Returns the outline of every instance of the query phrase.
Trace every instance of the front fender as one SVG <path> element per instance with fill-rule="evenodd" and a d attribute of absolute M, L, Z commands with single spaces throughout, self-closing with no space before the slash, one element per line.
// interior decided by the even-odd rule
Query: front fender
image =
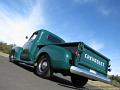
<path fill-rule="evenodd" d="M 38 58 L 40 54 L 44 52 L 45 53 L 47 53 L 50 57 L 51 61 L 49 62 L 51 62 L 51 66 L 55 69 L 62 69 L 66 70 L 70 69 L 69 59 L 70 61 L 72 58 L 71 52 L 66 49 L 65 48 L 54 45 L 47 45 L 49 46 L 45 46 L 41 48 L 36 57 Z"/>
<path fill-rule="evenodd" d="M 15 53 L 15 57 L 16 59 L 14 60 L 20 60 L 20 56 L 22 51 L 23 51 L 23 48 L 21 47 L 15 46 L 17 47 L 13 47 L 11 51 L 14 51 Z"/>

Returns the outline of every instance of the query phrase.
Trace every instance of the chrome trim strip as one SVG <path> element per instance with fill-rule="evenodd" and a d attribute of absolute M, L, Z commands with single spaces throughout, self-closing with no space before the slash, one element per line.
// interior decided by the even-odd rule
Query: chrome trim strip
<path fill-rule="evenodd" d="M 91 72 L 89 72 L 83 69 L 73 66 L 70 67 L 70 72 L 74 74 L 75 74 L 87 77 L 88 78 L 93 80 L 97 80 L 102 81 L 106 83 L 111 83 L 111 80 L 107 77 L 102 76 L 95 74 Z"/>

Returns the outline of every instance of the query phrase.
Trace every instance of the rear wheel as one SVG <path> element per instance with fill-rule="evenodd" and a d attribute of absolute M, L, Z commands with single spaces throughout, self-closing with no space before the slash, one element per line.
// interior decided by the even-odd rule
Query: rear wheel
<path fill-rule="evenodd" d="M 83 87 L 87 82 L 88 80 L 89 79 L 81 76 L 76 75 L 72 75 L 71 78 L 71 80 L 74 86 L 79 88 Z"/>
<path fill-rule="evenodd" d="M 37 65 L 37 67 L 35 69 L 36 74 L 41 77 L 46 78 L 50 78 L 52 75 L 52 71 L 50 70 L 52 70 L 50 66 L 50 59 L 48 55 L 46 54 L 44 55 L 42 55 L 39 59 Z"/>

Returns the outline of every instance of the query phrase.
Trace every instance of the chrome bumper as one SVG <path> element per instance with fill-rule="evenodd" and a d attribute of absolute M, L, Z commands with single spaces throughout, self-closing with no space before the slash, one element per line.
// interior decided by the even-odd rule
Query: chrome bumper
<path fill-rule="evenodd" d="M 74 74 L 83 76 L 93 80 L 97 80 L 107 83 L 111 83 L 111 80 L 107 77 L 101 76 L 93 73 L 80 68 L 73 66 L 70 67 L 70 72 Z"/>

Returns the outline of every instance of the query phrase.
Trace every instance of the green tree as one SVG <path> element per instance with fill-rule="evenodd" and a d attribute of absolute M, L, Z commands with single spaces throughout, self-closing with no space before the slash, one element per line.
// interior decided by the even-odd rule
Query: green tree
<path fill-rule="evenodd" d="M 0 43 L 0 52 L 6 53 L 9 54 L 11 50 L 14 45 L 12 44 L 8 45 L 7 43 L 1 42 Z"/>
<path fill-rule="evenodd" d="M 119 87 L 120 87 L 120 76 L 116 75 L 111 75 L 110 77 L 112 81 L 112 85 Z"/>

